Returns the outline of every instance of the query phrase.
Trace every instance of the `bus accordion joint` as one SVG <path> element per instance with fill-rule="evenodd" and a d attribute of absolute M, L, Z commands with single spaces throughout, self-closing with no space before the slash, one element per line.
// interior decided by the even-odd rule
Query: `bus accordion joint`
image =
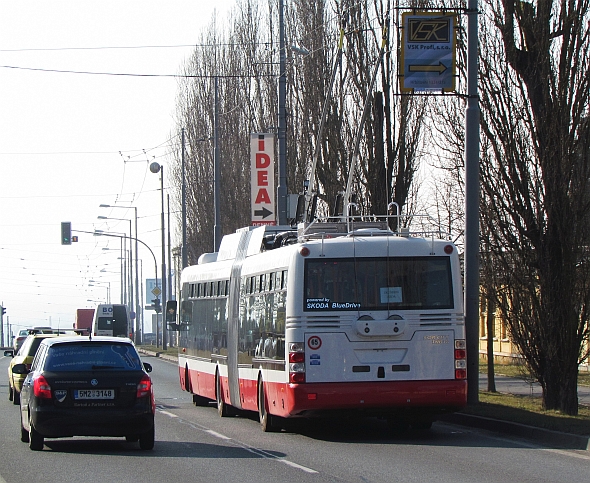
<path fill-rule="evenodd" d="M 466 345 L 466 341 L 463 339 L 456 339 L 455 342 L 454 359 L 455 357 L 455 379 L 463 380 L 467 378 L 467 364 L 466 360 L 467 356 Z"/>
<path fill-rule="evenodd" d="M 295 384 L 305 383 L 305 351 L 304 344 L 299 342 L 294 342 L 289 344 L 289 382 Z"/>

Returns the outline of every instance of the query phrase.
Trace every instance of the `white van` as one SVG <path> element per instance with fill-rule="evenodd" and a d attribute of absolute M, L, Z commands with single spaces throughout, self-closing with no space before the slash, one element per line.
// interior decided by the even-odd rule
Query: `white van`
<path fill-rule="evenodd" d="M 129 315 L 129 310 L 126 305 L 118 304 L 100 304 L 95 311 L 92 327 L 93 336 L 104 336 L 127 337 L 132 338 L 133 333 Z"/>

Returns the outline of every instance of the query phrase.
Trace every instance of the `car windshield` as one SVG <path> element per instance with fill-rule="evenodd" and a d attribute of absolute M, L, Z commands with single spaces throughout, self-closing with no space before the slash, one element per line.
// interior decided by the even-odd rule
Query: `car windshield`
<path fill-rule="evenodd" d="M 100 369 L 135 370 L 140 370 L 142 366 L 138 355 L 134 347 L 129 344 L 99 343 L 88 343 L 84 344 L 61 344 L 50 346 L 44 366 L 44 370 L 54 372 L 81 371 L 90 371 Z"/>

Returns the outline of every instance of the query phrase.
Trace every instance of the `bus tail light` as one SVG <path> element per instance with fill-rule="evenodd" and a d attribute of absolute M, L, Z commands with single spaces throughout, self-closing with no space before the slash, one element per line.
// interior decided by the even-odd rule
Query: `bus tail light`
<path fill-rule="evenodd" d="M 288 358 L 289 362 L 289 382 L 295 384 L 305 383 L 305 352 L 303 343 L 289 343 L 289 350 Z"/>
<path fill-rule="evenodd" d="M 467 356 L 466 347 L 466 341 L 462 339 L 458 340 L 455 340 L 454 360 L 455 366 L 455 379 L 467 379 L 467 364 L 466 360 Z"/>

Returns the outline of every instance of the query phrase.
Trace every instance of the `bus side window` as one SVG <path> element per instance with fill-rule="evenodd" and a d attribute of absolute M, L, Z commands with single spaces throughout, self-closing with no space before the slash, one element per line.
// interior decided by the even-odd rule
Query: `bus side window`
<path fill-rule="evenodd" d="M 183 300 L 185 301 L 182 301 L 180 318 L 181 316 L 181 323 L 187 325 L 191 325 L 192 323 L 192 301 L 188 300 Z"/>

